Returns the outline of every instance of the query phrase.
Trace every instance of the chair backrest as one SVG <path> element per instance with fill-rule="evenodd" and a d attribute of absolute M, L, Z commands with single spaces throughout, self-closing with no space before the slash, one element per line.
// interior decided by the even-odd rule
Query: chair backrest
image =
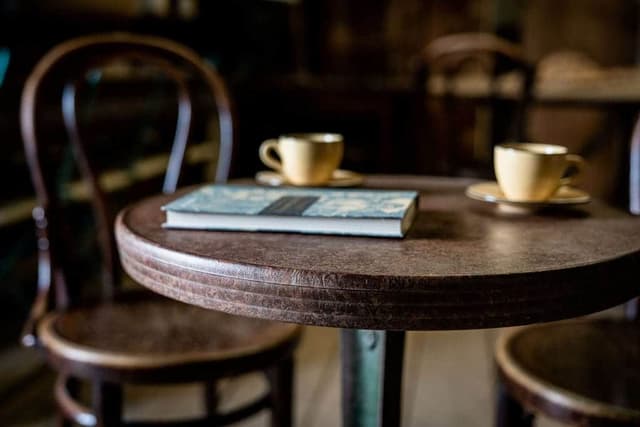
<path fill-rule="evenodd" d="M 37 197 L 37 206 L 33 211 L 38 237 L 39 260 L 38 293 L 22 339 L 26 345 L 35 344 L 34 325 L 51 306 L 61 310 L 75 303 L 78 285 L 72 278 L 80 263 L 68 254 L 78 252 L 76 236 L 70 230 L 76 218 L 70 217 L 65 209 L 59 179 L 62 170 L 74 163 L 76 174 L 74 184 L 86 190 L 93 214 L 98 250 L 101 256 L 103 296 L 110 297 L 120 280 L 121 268 L 118 260 L 112 223 L 115 214 L 108 206 L 104 178 L 99 157 L 110 156 L 118 159 L 123 148 L 101 147 L 100 155 L 89 150 L 89 145 L 100 145 L 100 138 L 87 138 L 81 114 L 77 114 L 80 95 L 95 86 L 91 76 L 102 76 L 95 71 L 121 70 L 114 75 L 131 76 L 134 70 L 152 71 L 172 86 L 171 99 L 176 98 L 169 108 L 176 116 L 175 132 L 165 169 L 163 163 L 159 170 L 164 173 L 163 192 L 173 192 L 178 184 L 187 150 L 187 142 L 193 129 L 192 115 L 205 96 L 217 117 L 217 137 L 211 158 L 217 158 L 215 182 L 223 182 L 228 178 L 233 148 L 233 131 L 232 108 L 225 84 L 216 71 L 192 50 L 173 41 L 155 37 L 114 33 L 82 37 L 66 41 L 50 50 L 37 64 L 25 84 L 21 101 L 20 120 L 26 155 Z M 108 123 L 103 131 L 116 131 L 120 128 L 112 122 L 116 115 L 120 124 L 131 117 L 126 100 L 116 99 L 115 107 L 103 113 Z M 156 105 L 147 95 L 142 102 Z M 129 88 L 139 88 L 142 77 Z M 158 128 L 166 123 L 161 119 Z M 123 99 L 128 95 L 124 89 Z M 61 124 L 56 128 L 53 122 Z"/>
<path fill-rule="evenodd" d="M 632 215 L 640 216 L 640 113 L 636 117 L 636 121 L 633 127 L 629 149 L 629 174 L 628 178 L 629 188 L 629 210 Z M 640 296 L 628 302 L 625 306 L 625 317 L 630 320 L 640 322 Z"/>
<path fill-rule="evenodd" d="M 507 138 L 519 141 L 524 140 L 526 111 L 526 107 L 530 100 L 535 74 L 535 67 L 526 58 L 520 46 L 489 33 L 463 33 L 444 36 L 434 40 L 425 47 L 418 58 L 415 79 L 415 84 L 424 98 L 431 76 L 440 75 L 444 80 L 443 105 L 447 116 L 442 143 L 446 145 L 440 149 L 444 154 L 445 164 L 441 173 L 455 173 L 458 166 L 460 144 L 458 128 L 452 119 L 455 114 L 454 102 L 455 95 L 452 90 L 454 80 L 470 64 L 479 65 L 490 81 L 488 96 L 483 100 L 493 113 L 490 120 L 488 140 L 492 146 Z M 518 71 L 523 77 L 521 91 L 513 102 L 505 103 L 500 99 L 496 90 L 497 77 L 509 71 Z"/>
<path fill-rule="evenodd" d="M 629 177 L 629 208 L 631 213 L 635 215 L 640 215 L 640 115 L 636 118 L 636 122 L 633 130 L 630 148 Z"/>

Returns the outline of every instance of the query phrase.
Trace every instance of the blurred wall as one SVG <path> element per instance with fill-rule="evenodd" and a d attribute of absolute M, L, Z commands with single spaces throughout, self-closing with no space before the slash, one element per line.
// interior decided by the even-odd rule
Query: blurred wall
<path fill-rule="evenodd" d="M 636 1 L 584 0 L 536 0 L 528 1 L 524 10 L 523 33 L 523 43 L 530 57 L 538 60 L 538 80 L 570 80 L 616 66 L 635 64 L 637 47 L 638 6 Z M 571 151 L 581 153 L 587 157 L 589 166 L 586 170 L 581 186 L 597 196 L 614 199 L 620 191 L 618 182 L 626 180 L 624 162 L 627 146 L 629 113 L 608 106 L 604 108 L 561 108 L 557 107 L 533 108 L 530 115 L 529 136 L 535 140 L 566 145 Z"/>
<path fill-rule="evenodd" d="M 529 0 L 524 8 L 523 33 L 523 43 L 531 58 L 539 59 L 557 50 L 573 50 L 587 55 L 603 66 L 608 66 L 634 63 L 637 39 L 636 32 L 639 17 L 637 2 L 632 0 Z"/>

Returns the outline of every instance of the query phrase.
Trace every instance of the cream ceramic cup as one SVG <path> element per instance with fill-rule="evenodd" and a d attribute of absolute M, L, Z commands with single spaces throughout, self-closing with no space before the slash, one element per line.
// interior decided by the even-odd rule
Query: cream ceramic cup
<path fill-rule="evenodd" d="M 278 139 L 265 140 L 260 146 L 259 153 L 261 161 L 267 166 L 281 173 L 288 182 L 295 185 L 321 185 L 328 182 L 342 161 L 344 147 L 342 135 L 330 133 L 302 133 L 298 134 L 281 135 Z M 274 152 L 280 159 L 273 157 Z"/>
<path fill-rule="evenodd" d="M 566 146 L 536 143 L 509 143 L 499 145 L 494 148 L 494 169 L 499 186 L 507 199 L 514 201 L 543 201 L 549 199 L 561 186 L 574 184 L 585 164 L 583 158 L 577 155 L 569 154 Z M 576 167 L 576 172 L 569 177 L 563 177 L 570 166 Z"/>

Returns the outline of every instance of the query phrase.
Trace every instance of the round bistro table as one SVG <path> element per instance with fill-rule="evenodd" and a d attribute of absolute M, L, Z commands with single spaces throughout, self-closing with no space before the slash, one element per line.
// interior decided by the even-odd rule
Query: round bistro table
<path fill-rule="evenodd" d="M 510 326 L 569 318 L 612 307 L 640 294 L 640 219 L 596 201 L 575 208 L 515 216 L 502 214 L 492 205 L 468 199 L 463 193 L 470 180 L 426 177 L 374 176 L 366 178 L 365 187 L 375 188 L 415 189 L 420 191 L 419 214 L 405 239 L 396 239 L 250 232 L 224 232 L 162 229 L 164 214 L 159 207 L 187 191 L 147 198 L 121 211 L 116 222 L 118 245 L 124 268 L 134 279 L 157 293 L 191 304 L 234 314 L 304 324 L 342 328 L 341 341 L 343 380 L 343 423 L 349 426 L 398 425 L 400 421 L 400 393 L 405 330 L 448 330 Z"/>

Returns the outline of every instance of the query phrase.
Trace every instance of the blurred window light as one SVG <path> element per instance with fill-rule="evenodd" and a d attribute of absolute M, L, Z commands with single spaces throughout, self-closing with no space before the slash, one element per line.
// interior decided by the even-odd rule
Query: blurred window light
<path fill-rule="evenodd" d="M 10 60 L 10 50 L 7 48 L 0 48 L 0 86 L 2 86 L 4 81 L 9 64 Z"/>

